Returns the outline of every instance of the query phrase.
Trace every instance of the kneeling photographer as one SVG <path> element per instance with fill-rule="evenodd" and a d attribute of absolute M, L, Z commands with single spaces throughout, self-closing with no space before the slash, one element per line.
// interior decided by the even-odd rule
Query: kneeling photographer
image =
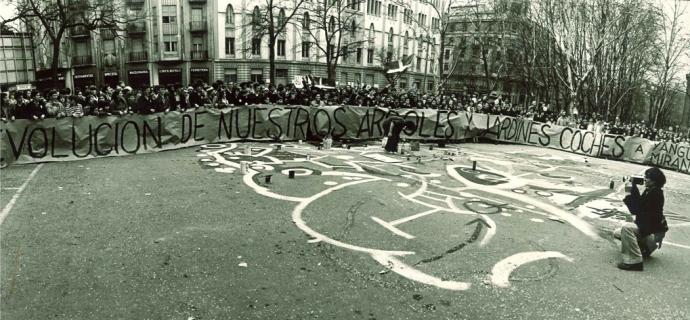
<path fill-rule="evenodd" d="M 668 229 L 667 223 L 663 213 L 664 200 L 663 187 L 666 182 L 665 176 L 660 169 L 653 167 L 646 170 L 644 176 L 644 191 L 641 195 L 637 185 L 642 183 L 642 178 L 633 178 L 632 185 L 630 192 L 623 200 L 631 214 L 635 215 L 634 223 L 627 223 L 620 229 L 614 232 L 615 236 L 620 238 L 622 242 L 622 262 L 617 265 L 619 269 L 633 271 L 643 271 L 643 258 L 647 257 L 659 247 Z"/>

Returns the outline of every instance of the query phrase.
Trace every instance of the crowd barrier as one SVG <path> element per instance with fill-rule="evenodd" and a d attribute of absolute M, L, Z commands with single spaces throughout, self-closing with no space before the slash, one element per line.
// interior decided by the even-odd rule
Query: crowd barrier
<path fill-rule="evenodd" d="M 249 107 L 236 107 L 221 109 L 202 108 L 184 112 L 173 112 L 144 115 L 135 114 L 122 116 L 88 116 L 79 118 L 46 119 L 41 121 L 19 120 L 0 124 L 0 156 L 4 165 L 75 160 L 79 159 L 147 153 L 211 143 L 246 140 L 269 141 L 307 140 L 308 138 L 323 137 L 330 133 L 335 140 L 377 139 L 383 136 L 382 122 L 391 115 L 398 115 L 417 123 L 416 130 L 403 132 L 403 136 L 411 140 L 444 141 L 459 140 L 478 136 L 490 140 L 552 148 L 593 157 L 603 157 L 661 167 L 690 174 L 690 144 L 652 141 L 643 138 L 592 132 L 506 116 L 428 109 L 394 109 L 347 106 L 308 107 L 298 106 L 257 105 Z"/>

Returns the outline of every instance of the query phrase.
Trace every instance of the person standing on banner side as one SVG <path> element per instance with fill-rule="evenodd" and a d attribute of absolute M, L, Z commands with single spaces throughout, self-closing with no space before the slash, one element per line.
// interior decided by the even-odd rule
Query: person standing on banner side
<path fill-rule="evenodd" d="M 416 130 L 417 127 L 414 121 L 406 120 L 399 116 L 392 116 L 382 122 L 384 130 L 384 135 L 388 136 L 385 146 L 385 151 L 392 153 L 396 153 L 400 139 L 400 135 L 403 130 Z"/>
<path fill-rule="evenodd" d="M 664 199 L 664 194 L 662 189 L 666 182 L 665 176 L 660 169 L 653 167 L 646 170 L 644 176 L 645 191 L 640 195 L 636 181 L 633 181 L 630 193 L 623 200 L 631 214 L 635 215 L 635 223 L 627 223 L 618 230 L 614 231 L 614 237 L 621 239 L 622 262 L 617 265 L 619 269 L 630 271 L 643 271 L 643 259 L 649 257 L 653 251 L 659 248 L 668 229 L 667 223 L 663 213 Z"/>

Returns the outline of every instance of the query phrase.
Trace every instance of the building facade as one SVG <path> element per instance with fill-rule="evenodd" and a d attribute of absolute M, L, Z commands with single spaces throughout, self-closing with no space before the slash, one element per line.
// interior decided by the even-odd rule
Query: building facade
<path fill-rule="evenodd" d="M 25 33 L 1 32 L 0 35 L 0 86 L 3 91 L 30 88 L 36 77 L 34 64 L 33 53 L 31 49 L 31 37 Z"/>
<path fill-rule="evenodd" d="M 454 7 L 455 12 L 450 23 L 445 45 L 443 71 L 449 78 L 447 87 L 450 92 L 456 92 L 486 94 L 493 92 L 507 98 L 513 103 L 522 102 L 524 97 L 520 90 L 520 84 L 522 77 L 516 70 L 512 57 L 514 56 L 513 44 L 519 35 L 516 29 L 518 25 L 516 21 L 527 13 L 529 2 L 521 0 L 508 0 L 501 2 L 492 2 L 496 7 L 492 8 L 475 3 Z"/>
<path fill-rule="evenodd" d="M 129 22 L 115 30 L 87 30 L 83 28 L 73 28 L 64 40 L 58 75 L 66 87 L 79 88 L 90 85 L 112 85 L 121 80 L 134 87 L 158 85 L 190 85 L 199 81 L 211 83 L 217 80 L 228 82 L 267 82 L 269 78 L 269 57 L 268 36 L 252 37 L 252 12 L 265 10 L 265 1 L 254 0 L 120 0 Z M 411 19 L 405 18 L 405 14 L 431 14 L 432 8 L 415 2 L 408 8 L 399 8 L 395 1 L 363 0 L 363 2 L 352 2 L 350 14 L 354 14 L 353 32 L 344 41 L 357 44 L 348 56 L 340 59 L 335 80 L 338 84 L 358 83 L 383 86 L 387 81 L 382 67 L 387 58 L 400 59 L 414 55 L 413 65 L 397 82 L 398 87 L 426 89 L 433 87 L 436 68 L 436 36 L 424 33 Z M 276 84 L 287 84 L 296 76 L 309 75 L 326 78 L 325 54 L 307 36 L 303 21 L 310 10 L 300 10 L 280 35 L 276 47 Z M 50 70 L 50 54 L 47 48 L 37 49 L 37 73 L 44 84 L 49 79 L 43 75 Z"/>

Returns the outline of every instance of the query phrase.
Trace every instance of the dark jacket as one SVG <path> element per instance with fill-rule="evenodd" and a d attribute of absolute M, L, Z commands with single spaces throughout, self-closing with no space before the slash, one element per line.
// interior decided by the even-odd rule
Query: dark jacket
<path fill-rule="evenodd" d="M 638 227 L 640 231 L 640 237 L 645 237 L 651 234 L 668 231 L 667 223 L 663 213 L 664 199 L 663 190 L 658 187 L 648 188 L 640 195 L 637 185 L 633 185 L 630 195 L 626 196 L 623 200 L 629 210 L 635 216 L 635 223 Z"/>

